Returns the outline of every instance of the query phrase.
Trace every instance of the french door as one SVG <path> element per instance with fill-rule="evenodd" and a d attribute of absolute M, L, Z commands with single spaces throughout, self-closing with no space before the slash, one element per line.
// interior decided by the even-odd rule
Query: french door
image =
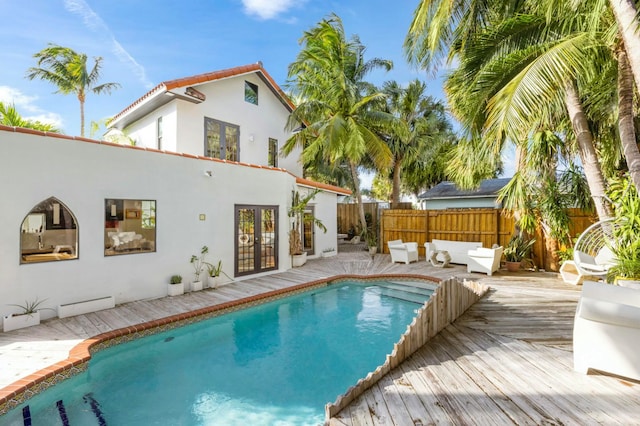
<path fill-rule="evenodd" d="M 235 256 L 234 267 L 236 276 L 252 274 L 277 269 L 278 265 L 278 231 L 277 227 L 278 219 L 278 206 L 235 205 Z"/>

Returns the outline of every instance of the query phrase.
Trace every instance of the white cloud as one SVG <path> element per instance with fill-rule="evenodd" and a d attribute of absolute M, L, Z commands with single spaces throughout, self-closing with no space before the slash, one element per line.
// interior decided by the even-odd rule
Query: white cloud
<path fill-rule="evenodd" d="M 51 124 L 59 128 L 62 128 L 63 121 L 61 116 L 56 113 L 45 111 L 34 103 L 38 100 L 38 96 L 30 96 L 24 94 L 18 89 L 7 86 L 0 86 L 0 102 L 7 104 L 14 105 L 18 113 L 23 118 L 28 120 L 39 121 L 43 123 Z"/>
<path fill-rule="evenodd" d="M 123 63 L 127 64 L 134 74 L 145 87 L 149 89 L 155 85 L 147 78 L 145 68 L 137 62 L 124 48 L 116 39 L 108 26 L 87 4 L 84 0 L 65 0 L 64 3 L 67 10 L 81 17 L 85 25 L 90 29 L 102 35 L 106 35 L 109 39 L 112 45 L 112 49 L 115 54 Z"/>
<path fill-rule="evenodd" d="M 255 15 L 264 20 L 271 19 L 295 6 L 299 3 L 304 3 L 304 1 L 296 0 L 242 0 L 246 13 L 250 15 Z"/>

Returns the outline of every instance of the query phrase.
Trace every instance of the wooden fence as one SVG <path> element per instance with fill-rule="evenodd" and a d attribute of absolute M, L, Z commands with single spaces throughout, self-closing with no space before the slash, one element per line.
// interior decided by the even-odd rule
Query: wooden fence
<path fill-rule="evenodd" d="M 425 255 L 424 243 L 436 239 L 441 239 L 457 241 L 481 241 L 484 247 L 490 247 L 494 244 L 505 246 L 515 231 L 515 222 L 513 218 L 504 214 L 501 209 L 450 209 L 448 210 L 382 210 L 380 221 L 380 248 L 383 253 L 388 253 L 386 241 L 399 239 L 418 242 L 421 257 Z M 570 214 L 571 219 L 570 234 L 573 238 L 595 221 L 594 217 L 576 209 L 571 209 Z M 532 251 L 533 260 L 537 267 L 543 268 L 550 256 L 547 252 L 545 238 L 540 230 L 536 235 L 536 242 Z"/>

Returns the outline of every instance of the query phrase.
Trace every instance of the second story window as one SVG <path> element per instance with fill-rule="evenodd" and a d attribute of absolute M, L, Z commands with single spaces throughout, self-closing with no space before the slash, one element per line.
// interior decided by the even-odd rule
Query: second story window
<path fill-rule="evenodd" d="M 212 158 L 226 159 L 232 161 L 239 161 L 239 126 L 205 117 L 205 155 Z"/>
<path fill-rule="evenodd" d="M 268 165 L 272 166 L 273 167 L 278 167 L 278 140 L 273 138 L 269 138 L 268 141 L 269 144 L 268 149 Z"/>
<path fill-rule="evenodd" d="M 245 101 L 251 103 L 255 105 L 258 105 L 258 86 L 255 84 L 245 81 Z"/>
<path fill-rule="evenodd" d="M 162 127 L 162 116 L 159 116 L 156 123 L 157 139 L 157 149 L 162 149 L 163 128 Z"/>

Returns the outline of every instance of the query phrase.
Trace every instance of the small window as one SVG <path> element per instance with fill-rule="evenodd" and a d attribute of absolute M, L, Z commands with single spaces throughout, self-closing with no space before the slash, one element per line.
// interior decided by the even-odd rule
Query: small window
<path fill-rule="evenodd" d="M 64 204 L 54 197 L 50 197 L 37 205 L 27 214 L 21 225 L 21 263 L 32 263 L 78 259 L 78 236 L 77 223 L 73 214 Z"/>
<path fill-rule="evenodd" d="M 156 200 L 106 199 L 105 204 L 105 213 L 104 256 L 151 252 L 156 252 Z"/>
<path fill-rule="evenodd" d="M 163 128 L 162 125 L 162 116 L 159 116 L 157 120 L 157 147 L 159 150 L 162 149 Z"/>
<path fill-rule="evenodd" d="M 258 86 L 255 84 L 245 81 L 245 101 L 251 103 L 255 105 L 258 105 Z"/>
<path fill-rule="evenodd" d="M 273 138 L 269 138 L 269 141 L 268 164 L 273 167 L 278 167 L 278 140 Z"/>

